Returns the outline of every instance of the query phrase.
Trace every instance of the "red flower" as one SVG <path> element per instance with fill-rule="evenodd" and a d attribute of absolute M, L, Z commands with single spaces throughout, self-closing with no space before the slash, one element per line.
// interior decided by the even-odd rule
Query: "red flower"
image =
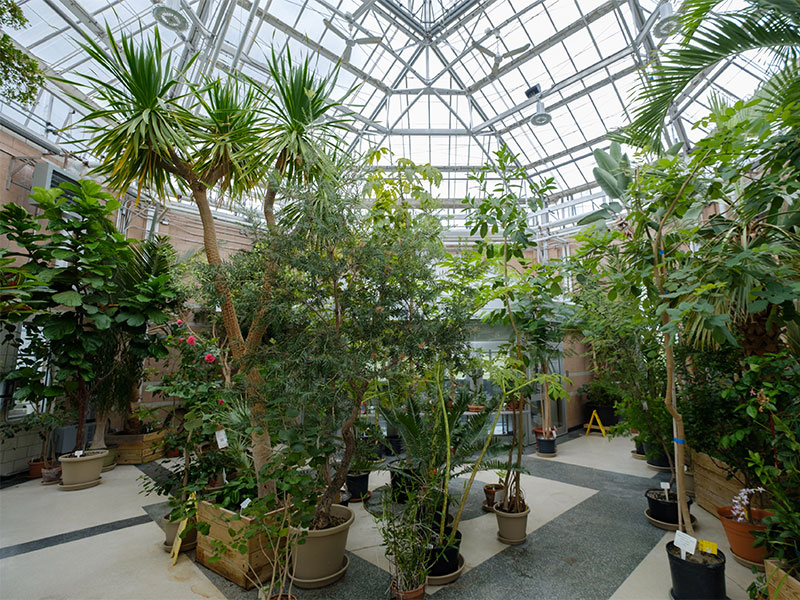
<path fill-rule="evenodd" d="M 183 342 L 184 340 L 183 336 L 182 338 L 181 336 L 179 339 L 179 342 Z"/>
<path fill-rule="evenodd" d="M 220 399 L 218 399 L 218 403 L 219 405 L 223 405 L 225 404 L 224 400 Z"/>
<path fill-rule="evenodd" d="M 206 356 L 205 354 L 204 360 L 208 363 L 212 363 L 215 361 L 215 357 L 213 354 L 209 353 Z"/>
<path fill-rule="evenodd" d="M 179 319 L 175 322 L 179 325 L 183 324 L 183 321 L 180 319 Z"/>
<path fill-rule="evenodd" d="M 196 344 L 196 340 L 195 336 L 190 336 L 186 339 L 186 343 L 190 345 L 194 345 Z"/>

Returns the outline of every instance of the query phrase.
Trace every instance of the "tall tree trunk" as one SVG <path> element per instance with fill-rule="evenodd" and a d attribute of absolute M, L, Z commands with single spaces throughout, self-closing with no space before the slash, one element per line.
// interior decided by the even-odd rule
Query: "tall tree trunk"
<path fill-rule="evenodd" d="M 77 418 L 76 443 L 73 452 L 84 449 L 86 440 L 86 423 L 88 404 L 88 393 L 84 380 L 78 379 L 78 395 Z"/>

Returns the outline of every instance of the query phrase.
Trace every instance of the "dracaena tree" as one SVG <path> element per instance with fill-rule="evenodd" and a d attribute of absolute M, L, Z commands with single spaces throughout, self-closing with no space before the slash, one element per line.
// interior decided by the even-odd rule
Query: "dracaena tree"
<path fill-rule="evenodd" d="M 257 392 L 262 377 L 250 360 L 264 337 L 275 263 L 268 263 L 262 272 L 263 300 L 261 309 L 251 313 L 245 321 L 237 311 L 232 293 L 221 272 L 223 262 L 209 199 L 211 190 L 233 197 L 261 197 L 267 225 L 274 226 L 274 204 L 281 183 L 309 182 L 324 169 L 323 154 L 336 144 L 336 135 L 346 124 L 327 115 L 340 104 L 330 98 L 336 79 L 336 72 L 320 78 L 310 71 L 308 57 L 296 65 L 288 52 L 272 58 L 270 65 L 273 87 L 231 76 L 193 84 L 185 81 L 186 70 L 179 71 L 163 51 L 159 31 L 138 46 L 123 34 L 118 41 L 107 28 L 108 51 L 87 36 L 82 49 L 110 76 L 110 80 L 84 74 L 70 83 L 92 90 L 96 104 L 78 99 L 87 112 L 80 124 L 89 135 L 88 144 L 101 163 L 95 170 L 114 191 L 121 192 L 134 185 L 165 200 L 172 193 L 188 190 L 202 222 L 206 260 L 217 273 L 214 282 L 232 357 L 247 374 L 253 419 L 253 455 L 258 472 L 271 455 L 271 440 L 264 424 L 266 420 L 264 400 Z M 263 479 L 259 483 L 259 496 L 275 492 L 274 484 Z"/>

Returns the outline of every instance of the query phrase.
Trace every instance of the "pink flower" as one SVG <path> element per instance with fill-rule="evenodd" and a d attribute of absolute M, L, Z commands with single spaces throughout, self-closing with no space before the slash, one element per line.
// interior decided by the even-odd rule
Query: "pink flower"
<path fill-rule="evenodd" d="M 194 345 L 196 344 L 196 340 L 195 336 L 190 336 L 186 339 L 186 343 L 190 345 Z"/>
<path fill-rule="evenodd" d="M 218 403 L 219 405 L 223 405 L 225 404 L 224 400 L 220 399 L 218 399 Z"/>
<path fill-rule="evenodd" d="M 182 338 L 181 336 L 179 339 L 179 342 L 183 342 L 184 340 L 183 336 Z"/>
<path fill-rule="evenodd" d="M 183 324 L 183 321 L 180 319 L 179 319 L 175 322 L 179 325 Z"/>
<path fill-rule="evenodd" d="M 215 357 L 213 354 L 209 353 L 206 356 L 205 354 L 204 360 L 208 363 L 212 363 L 215 361 Z"/>

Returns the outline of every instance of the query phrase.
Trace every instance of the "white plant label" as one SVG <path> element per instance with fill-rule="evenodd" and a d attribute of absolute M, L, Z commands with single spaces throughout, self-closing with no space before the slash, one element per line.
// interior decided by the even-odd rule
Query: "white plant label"
<path fill-rule="evenodd" d="M 80 450 L 74 451 L 75 457 L 81 457 L 84 453 L 84 451 Z"/>
<path fill-rule="evenodd" d="M 215 432 L 216 439 L 219 449 L 223 449 L 229 446 L 228 441 L 225 429 L 220 429 Z"/>
<path fill-rule="evenodd" d="M 660 486 L 663 490 L 668 491 L 670 488 L 671 487 L 669 482 L 662 482 L 661 481 Z"/>
<path fill-rule="evenodd" d="M 241 502 L 240 506 L 242 510 L 246 509 L 251 503 L 253 501 L 249 498 L 247 498 Z"/>
<path fill-rule="evenodd" d="M 675 531 L 674 545 L 680 549 L 682 559 L 685 560 L 686 556 L 686 553 L 693 554 L 695 553 L 697 545 L 697 539 L 681 531 Z"/>
<path fill-rule="evenodd" d="M 644 411 L 646 411 L 648 410 L 648 406 L 646 401 L 642 401 L 642 407 Z"/>

